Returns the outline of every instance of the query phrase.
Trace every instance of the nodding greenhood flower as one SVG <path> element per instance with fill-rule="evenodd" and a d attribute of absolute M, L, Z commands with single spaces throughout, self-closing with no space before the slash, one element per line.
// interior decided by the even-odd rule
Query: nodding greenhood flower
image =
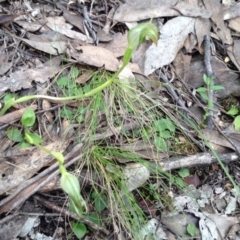
<path fill-rule="evenodd" d="M 76 212 L 79 214 L 83 212 L 83 210 L 84 208 L 86 213 L 88 211 L 86 203 L 80 194 L 80 185 L 78 180 L 77 177 L 72 174 L 68 172 L 64 172 L 61 177 L 60 182 L 62 189 L 66 192 L 73 204 L 76 209 Z"/>
<path fill-rule="evenodd" d="M 158 30 L 156 26 L 150 22 L 146 22 L 148 23 L 142 23 L 136 26 L 131 29 L 130 30 L 128 34 L 128 46 L 125 52 L 123 59 L 124 66 L 126 66 L 130 60 L 135 49 L 139 46 L 147 39 L 147 40 L 151 40 L 153 42 L 157 45 L 158 39 Z"/>
<path fill-rule="evenodd" d="M 143 23 L 139 24 L 131 29 L 128 34 L 128 48 L 130 48 L 134 50 L 147 39 L 147 40 L 151 40 L 153 42 L 157 45 L 158 39 L 158 30 L 156 26 L 150 22 L 146 22 L 148 23 Z"/>

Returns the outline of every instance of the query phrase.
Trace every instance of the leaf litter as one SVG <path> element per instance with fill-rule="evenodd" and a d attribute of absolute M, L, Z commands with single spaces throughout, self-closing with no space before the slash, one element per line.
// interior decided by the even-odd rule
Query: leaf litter
<path fill-rule="evenodd" d="M 24 224 L 10 210 L 19 208 L 21 204 L 30 205 L 32 196 L 39 192 L 61 193 L 57 167 L 53 158 L 35 147 L 19 150 L 18 143 L 8 138 L 7 130 L 16 126 L 23 132 L 18 122 L 27 106 L 33 106 L 38 116 L 38 123 L 32 130 L 40 133 L 46 148 L 62 152 L 68 165 L 83 166 L 76 168 L 82 185 L 85 181 L 96 190 L 100 190 L 94 183 L 101 184 L 109 190 L 101 175 L 108 175 L 100 163 L 101 156 L 116 161 L 115 165 L 109 162 L 105 166 L 109 173 L 120 176 L 122 188 L 119 192 L 128 211 L 131 212 L 130 198 L 134 197 L 141 208 L 143 200 L 152 211 L 145 211 L 145 220 L 137 224 L 140 236 L 135 236 L 124 224 L 124 219 L 119 215 L 117 224 L 113 220 L 112 225 L 118 239 L 151 239 L 170 239 L 197 237 L 203 239 L 238 239 L 239 222 L 236 209 L 239 205 L 239 196 L 237 191 L 216 162 L 216 157 L 207 151 L 209 145 L 203 146 L 200 133 L 189 124 L 184 115 L 196 122 L 201 128 L 201 132 L 213 149 L 217 151 L 221 160 L 227 165 L 235 181 L 239 185 L 238 163 L 240 146 L 238 141 L 239 133 L 233 124 L 234 117 L 226 114 L 226 107 L 221 105 L 222 101 L 232 97 L 239 101 L 239 84 L 240 54 L 239 50 L 240 17 L 239 4 L 235 1 L 161 1 L 157 0 L 147 1 L 60 1 L 56 3 L 45 0 L 30 2 L 14 2 L 13 7 L 6 1 L 1 1 L 0 28 L 1 45 L 0 50 L 0 80 L 2 105 L 5 97 L 9 92 L 21 96 L 35 94 L 58 96 L 86 93 L 98 83 L 119 69 L 127 44 L 127 34 L 131 27 L 142 21 L 148 21 L 153 18 L 153 23 L 159 28 L 159 38 L 157 46 L 148 41 L 139 47 L 134 54 L 132 62 L 119 77 L 120 83 L 130 87 L 121 91 L 112 87 L 103 91 L 104 99 L 97 97 L 74 102 L 46 99 L 14 105 L 10 112 L 0 117 L 1 126 L 0 185 L 1 198 L 0 211 L 4 218 L 1 222 L 0 236 L 17 237 L 26 237 L 34 228 L 34 224 L 24 234 L 21 230 Z M 205 50 L 205 35 L 211 36 L 211 65 L 214 76 L 214 84 L 223 86 L 224 90 L 216 91 L 213 103 L 219 107 L 215 119 L 216 128 L 212 129 L 205 126 L 203 121 L 206 102 L 197 95 L 196 90 L 204 85 L 203 76 L 207 72 L 204 60 Z M 163 186 L 158 182 L 156 170 L 160 166 L 162 170 L 171 171 L 189 167 L 192 175 L 180 180 L 173 171 L 175 182 L 171 188 L 164 191 Z M 169 117 L 176 125 L 178 130 L 171 131 L 170 125 L 158 128 L 154 127 L 155 112 L 146 112 L 151 108 L 156 108 L 160 118 Z M 87 156 L 92 160 L 99 159 L 95 166 L 89 167 L 83 159 Z M 58 226 L 53 232 L 44 232 L 49 238 L 61 231 L 62 226 Z M 188 184 L 188 188 L 176 190 L 174 184 L 181 186 L 182 181 Z M 164 205 L 165 198 L 153 198 L 157 195 L 166 195 L 171 204 Z M 57 84 L 59 79 L 65 76 L 66 82 L 61 86 Z M 14 222 L 16 226 L 16 231 L 9 231 L 9 225 Z M 20 212 L 32 212 L 24 206 Z M 101 223 L 104 228 L 112 229 L 105 223 Z M 157 190 L 151 194 L 149 186 Z M 104 214 L 111 214 L 108 206 Z M 157 208 L 162 212 L 161 217 L 157 214 Z M 78 69 L 75 77 L 73 67 Z M 9 217 L 3 214 L 10 211 Z M 109 199 L 113 201 L 113 196 L 109 195 Z M 112 181 L 112 188 L 117 189 Z M 100 234 L 100 239 L 107 238 Z M 190 138 L 192 143 L 186 143 Z M 103 110 L 110 109 L 109 113 Z M 149 203 L 149 198 L 154 204 Z"/>

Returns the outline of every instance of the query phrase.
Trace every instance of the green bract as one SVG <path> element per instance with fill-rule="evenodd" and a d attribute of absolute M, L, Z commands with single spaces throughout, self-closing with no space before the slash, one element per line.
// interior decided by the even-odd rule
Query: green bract
<path fill-rule="evenodd" d="M 24 112 L 21 119 L 21 122 L 24 127 L 32 127 L 34 125 L 36 118 L 36 116 L 33 109 L 31 108 L 27 108 Z"/>

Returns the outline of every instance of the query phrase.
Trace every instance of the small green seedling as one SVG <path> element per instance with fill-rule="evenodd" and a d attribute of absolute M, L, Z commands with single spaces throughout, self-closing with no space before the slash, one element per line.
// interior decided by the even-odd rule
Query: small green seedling
<path fill-rule="evenodd" d="M 141 134 L 144 141 L 148 142 L 152 135 L 156 136 L 155 137 L 154 140 L 157 150 L 161 151 L 165 151 L 168 150 L 168 145 L 166 140 L 171 139 L 174 137 L 174 133 L 176 130 L 176 128 L 172 121 L 168 118 L 161 118 L 161 119 L 154 121 L 151 128 L 148 127 L 141 130 Z M 156 134 L 151 134 L 154 133 Z"/>
<path fill-rule="evenodd" d="M 234 106 L 230 107 L 232 108 L 226 113 L 229 115 L 234 117 L 234 123 L 233 121 L 234 128 L 237 132 L 238 131 L 240 130 L 240 111 L 238 107 Z"/>
<path fill-rule="evenodd" d="M 8 138 L 17 143 L 19 143 L 19 147 L 20 149 L 25 148 L 31 146 L 31 144 L 30 144 L 25 140 L 24 135 L 27 131 L 28 132 L 30 131 L 28 129 L 32 127 L 34 125 L 36 118 L 34 111 L 32 108 L 27 108 L 24 112 L 21 118 L 21 122 L 24 128 L 24 133 L 21 132 L 18 128 L 12 127 L 8 128 L 7 130 L 7 134 Z M 32 133 L 29 133 L 34 140 L 40 144 L 41 142 L 41 138 Z"/>
<path fill-rule="evenodd" d="M 211 98 L 212 93 L 210 92 L 215 91 L 223 90 L 224 88 L 223 86 L 219 85 L 214 85 L 213 78 L 207 77 L 204 73 L 203 78 L 204 82 L 206 86 L 207 87 L 200 87 L 196 90 L 200 95 L 203 99 L 207 101 L 207 109 L 204 116 L 204 120 L 209 116 L 210 112 L 210 111 L 214 109 L 214 104 Z"/>

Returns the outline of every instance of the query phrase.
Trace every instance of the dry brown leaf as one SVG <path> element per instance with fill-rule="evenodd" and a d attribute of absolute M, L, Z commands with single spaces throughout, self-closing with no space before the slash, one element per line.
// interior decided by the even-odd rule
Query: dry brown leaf
<path fill-rule="evenodd" d="M 167 0 L 169 1 L 161 0 L 153 0 L 145 1 L 139 0 L 136 0 L 132 1 L 128 1 L 124 4 L 121 5 L 116 11 L 113 19 L 114 21 L 123 22 L 131 22 L 138 21 L 146 19 L 161 17 L 168 16 L 168 17 L 173 16 L 178 16 L 180 15 L 178 11 L 173 9 L 172 7 L 179 1 L 177 0 Z"/>
<path fill-rule="evenodd" d="M 42 51 L 51 55 L 58 55 L 66 52 L 67 43 L 62 41 L 43 42 L 40 41 L 38 42 L 22 38 L 21 40 L 32 47 L 38 50 Z"/>
<path fill-rule="evenodd" d="M 234 56 L 236 61 L 237 61 L 238 65 L 240 65 L 240 40 L 234 40 L 233 51 Z"/>
<path fill-rule="evenodd" d="M 156 46 L 152 44 L 147 51 L 145 56 L 144 69 L 144 74 L 148 75 L 152 73 L 157 69 L 172 62 L 175 58 L 179 50 L 182 48 L 185 41 L 189 34 L 194 31 L 194 25 L 195 19 L 188 17 L 184 17 L 180 16 L 182 17 L 177 17 L 170 20 L 161 28 L 161 33 L 160 38 L 158 41 L 158 45 Z"/>
<path fill-rule="evenodd" d="M 232 29 L 240 33 L 240 17 L 239 17 L 232 19 L 228 20 L 229 24 L 227 25 Z"/>
<path fill-rule="evenodd" d="M 82 33 L 85 33 L 84 24 L 83 25 L 84 20 L 82 16 L 79 14 L 80 15 L 75 15 L 70 13 L 69 10 L 68 10 L 60 4 L 59 3 L 55 3 L 57 4 L 55 5 L 63 11 L 63 17 L 70 23 L 74 26 L 78 28 Z"/>
<path fill-rule="evenodd" d="M 16 20 L 18 21 L 13 21 L 15 22 L 28 32 L 28 31 L 33 32 L 35 32 L 39 30 L 43 27 L 46 22 L 41 23 L 38 21 L 34 22 L 30 22 L 21 20 Z"/>
<path fill-rule="evenodd" d="M 9 50 L 9 51 L 7 54 L 5 50 L 4 52 L 5 47 L 4 43 L 0 48 L 0 76 L 4 75 L 12 66 L 13 63 L 9 61 L 9 58 L 13 53 L 14 55 L 13 51 Z"/>
<path fill-rule="evenodd" d="M 214 25 L 213 26 L 214 32 L 218 35 L 222 42 L 225 44 L 231 45 L 233 42 L 229 29 L 224 21 L 223 16 L 223 6 L 220 2 L 220 0 L 210 0 L 212 1 L 207 0 L 203 0 L 205 6 L 208 12 L 210 12 L 212 21 L 216 24 Z"/>
<path fill-rule="evenodd" d="M 195 23 L 195 29 L 196 35 L 198 42 L 198 46 L 199 50 L 201 49 L 201 45 L 204 40 L 204 36 L 206 35 L 210 35 L 211 24 L 210 19 L 196 18 Z M 202 50 L 202 52 L 200 51 L 202 54 L 203 52 Z"/>
<path fill-rule="evenodd" d="M 47 110 L 51 108 L 51 103 L 45 99 L 43 99 L 42 102 L 42 109 L 45 110 L 44 115 L 47 119 L 47 120 L 49 123 L 53 123 L 53 115 L 51 111 L 49 111 Z"/>
<path fill-rule="evenodd" d="M 9 14 L 5 14 L 1 13 L 0 16 L 0 25 L 5 26 L 3 27 L 8 27 L 14 20 L 16 18 L 21 15 L 19 13 Z"/>
<path fill-rule="evenodd" d="M 95 26 L 93 27 L 96 29 L 97 33 L 97 39 L 101 42 L 109 42 L 114 38 L 112 37 L 115 36 L 110 33 L 106 33 L 102 28 Z"/>
<path fill-rule="evenodd" d="M 68 37 L 72 39 L 83 41 L 91 43 L 93 43 L 92 37 L 91 39 L 89 36 L 89 38 L 85 35 L 76 31 L 70 29 L 73 27 L 71 25 L 66 23 L 64 18 L 62 17 L 48 17 L 47 19 L 48 21 L 46 25 L 51 29 L 56 32 L 60 33 L 67 36 Z"/>
<path fill-rule="evenodd" d="M 84 84 L 88 81 L 90 80 L 94 73 L 95 72 L 91 71 L 86 70 L 84 71 L 75 79 L 73 80 L 77 83 L 80 84 Z"/>
<path fill-rule="evenodd" d="M 146 41 L 142 43 L 134 52 L 132 58 L 132 62 L 138 64 L 139 67 L 142 73 L 144 72 L 144 57 L 146 53 L 147 49 L 148 50 L 152 43 L 150 41 Z"/>
<path fill-rule="evenodd" d="M 105 69 L 114 72 L 118 70 L 120 64 L 118 60 L 111 51 L 108 50 L 104 48 L 95 46 L 83 46 L 77 48 L 78 52 L 72 49 L 68 49 L 67 52 L 68 56 L 74 58 L 78 63 L 83 64 L 89 65 L 101 68 L 103 67 Z"/>
<path fill-rule="evenodd" d="M 190 33 L 185 41 L 183 47 L 184 45 L 184 52 L 187 53 L 192 53 L 195 48 L 195 47 L 197 44 L 197 40 L 196 35 L 192 34 L 193 33 Z"/>
<path fill-rule="evenodd" d="M 201 181 L 197 174 L 195 173 L 194 175 L 190 175 L 190 176 L 184 178 L 184 182 L 188 185 L 194 185 L 195 187 L 199 187 L 197 186 L 201 185 Z"/>
<path fill-rule="evenodd" d="M 184 75 L 186 70 L 187 70 L 190 64 L 192 57 L 191 55 L 183 54 L 180 50 L 179 52 L 176 56 L 173 62 L 173 65 L 177 75 L 183 79 L 185 79 Z"/>
<path fill-rule="evenodd" d="M 211 15 L 210 14 L 207 10 L 198 6 L 194 4 L 189 3 L 185 1 L 179 1 L 174 7 L 173 5 L 173 9 L 175 9 L 179 11 L 182 15 L 192 17 L 210 18 Z"/>
<path fill-rule="evenodd" d="M 231 144 L 222 134 L 217 131 L 209 129 L 203 129 L 202 131 L 207 140 L 211 143 L 215 143 L 214 144 L 229 148 L 235 150 L 233 146 Z"/>
<path fill-rule="evenodd" d="M 223 14 L 224 14 L 224 20 L 232 19 L 240 16 L 240 4 L 239 2 L 234 4 L 231 7 L 226 9 Z"/>
<path fill-rule="evenodd" d="M 61 70 L 61 65 L 60 67 L 61 60 L 61 56 L 60 56 L 53 58 L 42 66 L 30 69 L 22 70 L 17 71 L 10 74 L 9 77 L 4 76 L 0 78 L 0 92 L 4 92 L 9 89 L 13 92 L 22 89 L 32 88 L 31 82 L 34 81 L 32 80 L 42 83 L 46 82 L 48 80 Z"/>
<path fill-rule="evenodd" d="M 128 44 L 127 39 L 127 34 L 117 33 L 114 35 L 113 36 L 113 40 L 108 43 L 100 43 L 99 46 L 107 49 L 113 52 L 114 56 L 118 58 L 118 57 L 122 57 L 124 55 L 125 49 L 126 49 Z"/>

